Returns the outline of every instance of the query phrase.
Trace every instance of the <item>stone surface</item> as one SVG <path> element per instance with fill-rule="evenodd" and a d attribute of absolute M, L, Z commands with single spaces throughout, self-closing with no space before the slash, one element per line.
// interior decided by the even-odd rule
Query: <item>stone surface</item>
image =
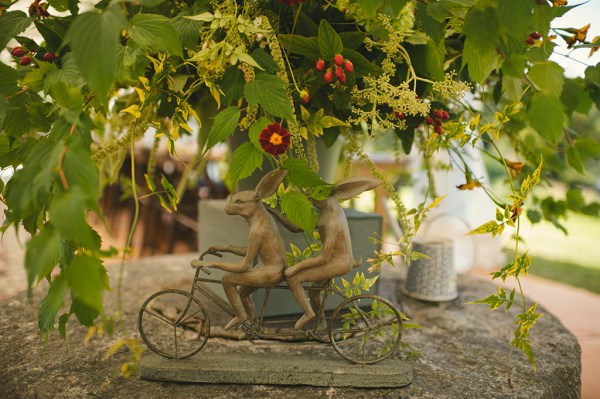
<path fill-rule="evenodd" d="M 104 362 L 102 356 L 119 337 L 94 337 L 88 345 L 81 345 L 87 330 L 70 321 L 67 346 L 55 332 L 46 340 L 38 338 L 36 308 L 41 298 L 39 288 L 34 298 L 34 305 L 30 305 L 24 293 L 2 301 L 0 308 L 0 398 L 175 398 L 179 399 L 218 398 L 394 398 L 428 399 L 449 398 L 518 398 L 567 399 L 580 397 L 580 349 L 576 339 L 555 317 L 540 308 L 545 314 L 531 332 L 538 373 L 533 372 L 527 360 L 521 353 L 513 352 L 510 361 L 513 311 L 489 311 L 485 306 L 465 304 L 494 292 L 498 289 L 488 282 L 477 278 L 459 276 L 459 298 L 448 303 L 432 304 L 400 297 L 404 313 L 426 328 L 406 331 L 404 341 L 422 353 L 421 357 L 411 360 L 414 377 L 412 384 L 402 388 L 357 388 L 222 384 L 188 384 L 148 381 L 135 378 L 124 379 L 118 376 L 119 365 L 131 359 L 125 347 Z M 140 305 L 150 294 L 164 288 L 189 289 L 193 272 L 188 263 L 195 254 L 158 257 L 127 264 L 123 297 L 125 322 L 123 336 L 137 337 L 136 316 Z M 203 350 L 209 353 L 271 353 L 280 356 L 319 356 L 334 359 L 338 356 L 330 346 L 271 343 L 264 345 L 254 345 L 248 342 L 211 338 Z M 398 281 L 383 279 L 379 287 L 383 295 L 397 293 Z M 111 314 L 116 308 L 116 293 L 109 293 L 106 299 L 106 313 Z M 111 267 L 112 284 L 115 288 L 118 268 Z M 217 324 L 219 319 L 211 314 L 211 321 Z M 511 374 L 512 385 L 507 382 Z"/>
<path fill-rule="evenodd" d="M 354 365 L 340 358 L 306 355 L 283 357 L 273 353 L 218 353 L 202 351 L 188 359 L 166 359 L 153 353 L 146 354 L 141 363 L 141 377 L 150 380 L 180 382 L 191 382 L 227 384 L 235 384 L 304 385 L 335 387 L 389 388 L 407 386 L 412 380 L 412 368 L 408 363 L 397 359 L 387 359 L 375 365 Z"/>

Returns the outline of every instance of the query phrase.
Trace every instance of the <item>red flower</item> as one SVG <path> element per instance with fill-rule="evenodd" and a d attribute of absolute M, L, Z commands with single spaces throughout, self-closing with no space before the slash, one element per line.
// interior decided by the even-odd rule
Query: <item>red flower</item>
<path fill-rule="evenodd" d="M 290 144 L 290 133 L 278 123 L 274 123 L 269 125 L 261 131 L 259 138 L 260 144 L 264 151 L 274 156 L 284 153 Z"/>

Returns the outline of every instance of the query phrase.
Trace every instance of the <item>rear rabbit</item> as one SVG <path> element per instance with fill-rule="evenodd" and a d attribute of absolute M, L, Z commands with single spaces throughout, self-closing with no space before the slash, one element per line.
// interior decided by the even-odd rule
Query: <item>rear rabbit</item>
<path fill-rule="evenodd" d="M 315 317 L 315 313 L 305 293 L 302 283 L 307 281 L 312 282 L 325 282 L 335 277 L 342 276 L 349 272 L 356 263 L 353 258 L 350 234 L 347 220 L 339 201 L 349 199 L 378 186 L 381 182 L 376 179 L 361 177 L 352 177 L 342 181 L 335 185 L 329 197 L 324 200 L 312 200 L 313 204 L 318 208 L 319 214 L 318 228 L 323 245 L 321 253 L 314 257 L 306 259 L 287 269 L 284 273 L 291 291 L 305 314 L 295 323 L 295 329 L 300 329 L 309 321 Z M 316 308 L 320 300 L 318 291 L 310 290 L 311 301 Z"/>
<path fill-rule="evenodd" d="M 236 262 L 191 261 L 193 267 L 217 268 L 226 271 L 221 280 L 226 295 L 233 308 L 236 315 L 225 327 L 226 330 L 238 325 L 247 320 L 249 316 L 252 321 L 256 319 L 255 309 L 249 294 L 259 288 L 277 286 L 283 279 L 283 272 L 286 266 L 285 246 L 282 237 L 274 220 L 264 207 L 261 201 L 274 193 L 287 175 L 288 171 L 284 170 L 274 170 L 262 178 L 255 190 L 247 190 L 234 194 L 224 209 L 228 215 L 239 215 L 245 218 L 249 224 L 250 229 L 247 247 L 225 246 L 212 246 L 209 250 L 232 253 L 244 257 L 242 261 Z M 258 253 L 259 261 L 258 266 L 252 267 L 253 260 Z"/>

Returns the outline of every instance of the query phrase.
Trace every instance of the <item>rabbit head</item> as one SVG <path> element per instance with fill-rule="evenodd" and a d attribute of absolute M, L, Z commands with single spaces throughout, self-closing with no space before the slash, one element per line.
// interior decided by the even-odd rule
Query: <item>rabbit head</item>
<path fill-rule="evenodd" d="M 263 177 L 255 189 L 242 191 L 237 193 L 232 196 L 229 202 L 224 209 L 228 215 L 239 215 L 246 218 L 250 218 L 262 207 L 261 200 L 267 198 L 277 191 L 277 189 L 289 172 L 286 170 L 274 170 Z"/>
<path fill-rule="evenodd" d="M 345 179 L 339 182 L 335 185 L 328 198 L 323 200 L 316 200 L 312 199 L 313 204 L 318 208 L 321 209 L 338 205 L 339 207 L 339 201 L 343 200 L 347 200 L 359 195 L 363 192 L 371 190 L 377 187 L 381 182 L 380 180 L 372 178 L 355 176 Z"/>

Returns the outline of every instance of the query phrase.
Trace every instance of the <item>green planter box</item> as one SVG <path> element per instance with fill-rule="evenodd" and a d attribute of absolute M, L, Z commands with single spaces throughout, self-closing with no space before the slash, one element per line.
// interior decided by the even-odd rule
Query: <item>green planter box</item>
<path fill-rule="evenodd" d="M 248 224 L 242 217 L 228 215 L 223 211 L 226 201 L 222 200 L 200 200 L 199 205 L 199 247 L 201 252 L 213 245 L 227 245 L 246 246 L 248 238 Z M 373 277 L 368 272 L 369 265 L 366 260 L 373 257 L 374 250 L 380 250 L 368 239 L 376 233 L 381 237 L 382 227 L 382 217 L 376 214 L 360 212 L 353 209 L 345 209 L 349 225 L 353 249 L 354 258 L 362 257 L 363 265 L 359 268 L 355 268 L 346 276 L 346 280 L 351 280 L 357 272 L 364 272 L 367 277 Z M 271 291 L 266 315 L 271 316 L 290 314 L 300 314 L 302 311 L 289 291 L 276 289 Z M 307 245 L 303 234 L 293 234 L 280 225 L 280 230 L 286 244 L 286 248 L 289 252 L 289 243 L 293 243 L 303 250 Z M 260 311 L 264 295 L 264 290 L 258 290 L 253 297 L 258 312 Z M 227 301 L 224 293 L 221 287 L 213 284 L 211 288 L 217 296 Z M 330 298 L 327 302 L 327 309 L 333 309 L 341 301 Z M 212 269 L 211 278 L 221 279 L 223 272 L 217 269 Z M 241 258 L 231 254 L 224 254 L 223 261 L 235 261 Z M 377 294 L 378 284 L 371 288 L 371 293 Z M 339 278 L 335 282 L 341 287 Z"/>

